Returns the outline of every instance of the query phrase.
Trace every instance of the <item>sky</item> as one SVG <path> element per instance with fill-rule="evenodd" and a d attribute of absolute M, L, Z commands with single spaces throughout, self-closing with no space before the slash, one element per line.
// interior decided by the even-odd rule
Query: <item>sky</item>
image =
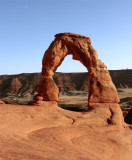
<path fill-rule="evenodd" d="M 0 75 L 7 74 L 31 73 L 36 72 L 41 72 L 42 64 L 42 60 L 44 53 L 54 39 L 54 35 L 58 33 L 69 32 L 80 34 L 91 38 L 92 46 L 97 50 L 98 56 L 105 64 L 109 70 L 132 69 L 132 0 L 0 0 Z M 61 65 L 57 70 L 59 72 L 87 72 L 86 68 L 78 61 L 72 60 L 72 56 L 67 56 L 64 60 Z"/>

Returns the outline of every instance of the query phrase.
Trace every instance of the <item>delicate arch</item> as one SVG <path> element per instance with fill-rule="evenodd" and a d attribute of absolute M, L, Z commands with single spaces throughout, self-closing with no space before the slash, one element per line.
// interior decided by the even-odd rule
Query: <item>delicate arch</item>
<path fill-rule="evenodd" d="M 38 93 L 39 94 L 34 97 L 34 102 L 41 101 L 39 100 L 46 101 L 58 101 L 59 97 L 59 91 L 52 77 L 54 74 L 58 66 L 60 66 L 65 57 L 70 54 L 73 55 L 73 60 L 78 60 L 87 68 L 89 77 L 90 77 L 90 84 L 88 101 L 89 105 L 92 105 L 92 103 L 118 103 L 119 101 L 118 94 L 117 96 L 117 91 L 112 81 L 109 73 L 106 67 L 102 61 L 98 59 L 97 51 L 92 47 L 90 38 L 84 36 L 71 33 L 63 33 L 55 35 L 55 40 L 51 43 L 49 47 L 46 51 L 43 58 L 42 65 L 42 77 L 40 81 Z"/>

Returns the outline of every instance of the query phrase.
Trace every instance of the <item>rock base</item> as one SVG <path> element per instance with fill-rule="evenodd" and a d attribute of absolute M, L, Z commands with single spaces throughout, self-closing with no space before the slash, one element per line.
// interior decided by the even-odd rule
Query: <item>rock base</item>
<path fill-rule="evenodd" d="M 28 105 L 39 106 L 50 106 L 57 105 L 57 102 L 55 101 L 45 101 L 40 100 L 36 101 L 33 101 L 28 103 Z"/>

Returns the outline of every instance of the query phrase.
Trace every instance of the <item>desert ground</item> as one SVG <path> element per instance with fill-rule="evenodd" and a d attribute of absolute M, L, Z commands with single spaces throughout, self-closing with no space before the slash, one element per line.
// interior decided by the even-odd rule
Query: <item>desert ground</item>
<path fill-rule="evenodd" d="M 65 109 L 76 111 L 86 111 L 88 109 L 87 106 L 88 100 L 87 102 L 88 98 L 88 92 L 82 91 L 72 91 L 68 92 L 60 93 L 59 104 L 59 106 Z M 128 112 L 132 107 L 132 88 L 118 88 L 117 91 L 118 91 L 118 95 L 120 99 L 120 103 L 119 103 L 124 115 L 124 118 Z"/>
<path fill-rule="evenodd" d="M 60 103 L 69 104 L 86 104 L 88 99 L 88 92 L 86 91 L 69 91 L 71 92 L 66 92 L 62 93 L 61 91 L 60 96 L 60 100 L 59 98 Z M 132 88 L 119 88 L 117 89 L 119 98 L 121 99 L 129 97 L 132 97 Z"/>
<path fill-rule="evenodd" d="M 86 112 L 75 112 L 66 110 L 61 108 L 55 103 L 48 105 L 48 101 L 44 106 L 32 106 L 22 105 L 0 104 L 0 160 L 61 160 L 59 159 L 68 160 L 130 160 L 132 156 L 132 128 L 129 124 L 129 126 L 123 122 L 123 125 L 112 125 L 107 122 L 108 117 L 111 117 L 109 110 L 106 108 L 97 108 L 93 110 L 89 110 Z M 116 112 L 120 112 L 115 107 Z"/>
<path fill-rule="evenodd" d="M 107 120 L 110 114 L 107 108 L 98 108 L 94 110 L 89 110 L 87 106 L 88 93 L 84 91 L 72 91 L 68 92 L 61 92 L 58 104 L 54 103 L 50 105 L 47 103 L 43 106 L 16 105 L 10 104 L 0 104 L 0 160 L 61 160 L 59 159 L 68 160 L 130 160 L 132 156 L 132 129 L 131 125 L 128 125 L 123 122 L 123 126 L 109 124 Z M 131 107 L 131 99 L 132 88 L 118 88 L 118 94 L 121 100 L 120 105 L 125 114 Z"/>
<path fill-rule="evenodd" d="M 88 92 L 86 91 L 77 91 L 79 90 L 75 91 L 60 92 L 59 96 L 59 100 L 58 102 L 59 106 L 65 109 L 71 110 L 74 111 L 87 111 L 88 96 Z M 120 103 L 119 103 L 125 117 L 128 112 L 132 107 L 132 88 L 118 88 L 117 91 L 118 91 L 118 95 L 120 99 Z M 1 99 L 6 103 L 12 104 L 16 104 L 27 105 L 30 100 L 31 102 L 35 94 L 37 94 L 37 92 L 34 94 L 22 94 L 24 95 L 18 94 L 11 94 L 4 98 Z"/>

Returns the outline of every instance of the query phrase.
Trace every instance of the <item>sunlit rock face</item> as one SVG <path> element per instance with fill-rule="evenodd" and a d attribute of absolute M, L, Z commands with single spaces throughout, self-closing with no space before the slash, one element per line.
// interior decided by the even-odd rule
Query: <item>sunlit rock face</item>
<path fill-rule="evenodd" d="M 0 104 L 6 104 L 1 100 L 0 100 Z"/>
<path fill-rule="evenodd" d="M 105 65 L 102 61 L 98 59 L 97 51 L 92 47 L 90 38 L 81 35 L 70 33 L 63 33 L 55 35 L 55 40 L 51 43 L 49 47 L 46 51 L 43 58 L 42 65 L 42 78 L 40 81 L 38 95 L 42 101 L 58 101 L 59 97 L 59 90 L 54 81 L 52 76 L 53 76 L 56 70 L 61 64 L 65 57 L 70 54 L 73 55 L 73 60 L 78 60 L 87 68 L 89 77 L 90 77 L 90 84 L 88 101 L 90 105 L 93 103 L 118 103 L 119 101 L 118 94 L 117 96 L 117 91 L 112 81 L 109 73 Z M 37 95 L 34 99 L 34 101 L 38 101 Z"/>

